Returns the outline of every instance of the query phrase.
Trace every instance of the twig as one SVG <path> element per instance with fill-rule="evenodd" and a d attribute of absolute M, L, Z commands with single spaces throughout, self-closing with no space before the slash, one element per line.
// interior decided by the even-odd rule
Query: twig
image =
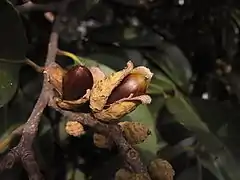
<path fill-rule="evenodd" d="M 38 65 L 29 59 L 26 59 L 25 62 L 27 64 L 30 66 L 35 70 L 40 73 L 43 73 L 44 69 L 44 68 Z"/>
<path fill-rule="evenodd" d="M 15 162 L 21 160 L 24 167 L 28 173 L 30 179 L 39 180 L 43 179 L 41 174 L 32 149 L 32 144 L 35 137 L 38 131 L 38 126 L 43 112 L 48 103 L 51 92 L 51 87 L 48 82 L 48 77 L 45 76 L 44 79 L 43 87 L 37 102 L 30 116 L 24 126 L 21 139 L 18 145 L 12 149 L 8 153 L 8 154 L 3 157 L 0 162 L 0 171 L 3 171 L 5 169 L 11 168 Z M 56 55 L 57 51 L 58 36 L 58 32 L 60 24 L 59 16 L 64 12 L 67 6 L 71 0 L 66 0 L 61 2 L 58 13 L 60 14 L 54 23 L 52 32 L 50 36 L 50 42 L 49 42 L 47 58 L 45 63 L 45 67 L 50 66 L 55 60 Z"/>
<path fill-rule="evenodd" d="M 50 102 L 50 106 L 51 106 L 58 111 L 73 121 L 77 121 L 84 125 L 86 125 L 92 127 L 95 131 L 111 138 L 118 148 L 120 153 L 124 159 L 130 170 L 136 173 L 144 173 L 148 175 L 147 169 L 143 163 L 142 163 L 138 152 L 128 143 L 124 137 L 120 128 L 118 125 L 110 125 L 104 124 L 100 122 L 89 114 L 81 113 L 76 113 L 68 111 L 63 110 L 59 108 L 52 102 Z"/>
<path fill-rule="evenodd" d="M 26 12 L 35 11 L 41 11 L 45 12 L 49 11 L 53 12 L 57 11 L 59 7 L 61 4 L 59 2 L 44 4 L 36 4 L 30 1 L 28 1 L 21 5 L 17 6 L 16 7 L 17 10 L 22 13 Z"/>
<path fill-rule="evenodd" d="M 38 65 L 29 59 L 15 61 L 3 59 L 0 59 L 0 62 L 8 63 L 17 64 L 24 64 L 24 63 L 30 66 L 38 72 L 41 73 L 44 71 L 44 68 Z"/>

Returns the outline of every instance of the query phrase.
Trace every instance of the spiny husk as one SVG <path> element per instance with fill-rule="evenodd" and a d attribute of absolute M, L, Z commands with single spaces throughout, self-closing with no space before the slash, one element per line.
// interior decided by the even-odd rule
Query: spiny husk
<path fill-rule="evenodd" d="M 148 167 L 148 170 L 150 175 L 153 180 L 172 180 L 174 179 L 175 171 L 174 172 L 173 168 L 169 162 L 165 160 L 158 158 L 160 159 L 156 159 L 152 161 L 151 161 Z"/>
<path fill-rule="evenodd" d="M 123 131 L 125 137 L 128 142 L 133 145 L 138 144 L 144 142 L 151 133 L 151 132 L 148 127 L 141 123 L 137 122 L 122 122 L 118 123 L 121 127 Z"/>
<path fill-rule="evenodd" d="M 66 124 L 65 129 L 68 134 L 72 136 L 80 136 L 84 134 L 85 133 L 84 128 L 82 124 L 76 121 L 68 121 Z"/>

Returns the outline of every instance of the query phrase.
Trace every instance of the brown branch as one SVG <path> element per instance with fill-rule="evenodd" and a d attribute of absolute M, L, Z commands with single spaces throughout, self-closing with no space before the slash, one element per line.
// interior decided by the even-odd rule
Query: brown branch
<path fill-rule="evenodd" d="M 86 125 L 93 128 L 95 131 L 111 138 L 118 148 L 120 153 L 124 159 L 125 163 L 126 163 L 128 168 L 133 172 L 138 173 L 144 173 L 148 175 L 147 169 L 146 167 L 141 161 L 139 153 L 126 141 L 120 128 L 118 125 L 108 125 L 100 122 L 89 114 L 81 113 L 76 113 L 68 111 L 63 110 L 59 108 L 52 102 L 50 102 L 50 106 L 64 115 L 73 121 L 77 121 L 84 125 Z M 148 178 L 150 179 L 149 175 Z"/>
<path fill-rule="evenodd" d="M 57 11 L 59 7 L 62 4 L 58 2 L 45 4 L 36 4 L 30 1 L 28 1 L 21 5 L 16 6 L 16 8 L 19 12 L 24 13 L 24 12 L 37 11 L 41 11 L 45 12 L 49 11 L 53 12 Z"/>
<path fill-rule="evenodd" d="M 38 126 L 43 112 L 48 103 L 50 95 L 51 95 L 52 89 L 48 82 L 48 78 L 45 74 L 43 85 L 43 87 L 37 102 L 30 116 L 24 126 L 22 132 L 22 136 L 18 145 L 10 150 L 7 155 L 4 156 L 0 161 L 0 171 L 11 168 L 15 162 L 21 160 L 21 161 L 29 176 L 29 179 L 39 180 L 43 179 L 41 174 L 32 149 L 32 144 L 35 137 L 38 131 Z M 60 25 L 60 16 L 65 11 L 67 6 L 71 0 L 62 1 L 59 7 L 58 12 L 60 15 L 58 15 L 54 23 L 52 32 L 50 36 L 50 42 L 49 42 L 47 58 L 45 63 L 45 67 L 49 66 L 55 61 L 57 50 L 58 37 L 58 33 Z M 29 7 L 31 2 L 27 2 Z"/>

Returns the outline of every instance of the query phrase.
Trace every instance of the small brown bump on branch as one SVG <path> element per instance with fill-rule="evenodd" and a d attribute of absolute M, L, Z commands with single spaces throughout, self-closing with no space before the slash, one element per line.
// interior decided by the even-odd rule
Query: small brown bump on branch
<path fill-rule="evenodd" d="M 70 135 L 74 136 L 78 137 L 76 136 L 80 136 L 84 134 L 85 134 L 84 128 L 81 123 L 80 123 L 76 121 L 68 121 L 66 124 L 65 128 L 66 132 Z"/>

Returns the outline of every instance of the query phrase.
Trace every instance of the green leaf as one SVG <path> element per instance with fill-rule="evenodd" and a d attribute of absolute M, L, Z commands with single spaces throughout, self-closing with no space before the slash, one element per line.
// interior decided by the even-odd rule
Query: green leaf
<path fill-rule="evenodd" d="M 0 58 L 12 60 L 21 60 L 25 59 L 25 55 L 27 50 L 27 40 L 25 34 L 24 28 L 18 13 L 14 8 L 11 3 L 8 3 L 10 2 L 3 0 L 5 1 L 1 1 L 0 6 L 0 18 L 1 30 L 0 37 L 1 41 L 0 48 Z"/>
<path fill-rule="evenodd" d="M 0 62 L 0 108 L 2 107 L 10 101 L 13 97 L 16 91 L 18 86 L 18 82 L 19 70 L 21 66 L 18 64 L 12 64 Z"/>
<path fill-rule="evenodd" d="M 161 43 L 163 39 L 162 37 L 155 33 L 151 30 L 147 28 L 137 27 L 132 26 L 126 27 L 125 25 L 121 24 L 115 24 L 110 26 L 99 28 L 90 33 L 89 38 L 91 41 L 99 43 L 111 44 L 116 43 L 120 45 L 120 46 L 129 47 L 155 47 Z"/>
<path fill-rule="evenodd" d="M 168 79 L 165 75 L 160 72 L 159 72 L 156 74 L 155 72 L 153 77 L 151 83 L 148 90 L 148 93 L 152 94 L 165 95 L 163 94 L 169 91 L 175 90 L 176 87 L 175 86 L 172 81 Z"/>
<path fill-rule="evenodd" d="M 145 7 L 143 6 L 147 5 L 148 1 L 144 0 L 111 0 L 114 2 L 119 3 L 125 6 L 136 7 Z"/>
<path fill-rule="evenodd" d="M 182 52 L 178 47 L 166 42 L 165 42 L 158 46 L 159 50 L 145 51 L 143 52 L 147 59 L 148 59 L 159 67 L 175 84 L 184 90 L 184 91 L 189 92 L 189 89 L 190 79 L 192 76 L 192 72 L 191 67 L 187 59 Z"/>
<path fill-rule="evenodd" d="M 139 122 L 144 124 L 145 125 L 150 129 L 152 134 L 142 143 L 136 146 L 139 150 L 145 162 L 148 163 L 156 157 L 158 150 L 166 146 L 166 143 L 162 140 L 155 127 L 156 127 L 155 120 L 146 105 L 140 105 L 137 109 L 128 115 L 131 119 L 133 121 Z"/>
<path fill-rule="evenodd" d="M 166 105 L 171 114 L 175 117 L 175 119 L 188 129 L 195 133 L 200 143 L 204 146 L 205 150 L 204 151 L 211 157 L 210 160 L 204 162 L 208 162 L 203 164 L 207 168 L 211 167 L 208 165 L 213 162 L 215 171 L 211 170 L 218 178 L 222 178 L 234 180 L 240 179 L 240 175 L 235 161 L 231 154 L 227 148 L 216 136 L 216 135 L 211 132 L 208 127 L 201 119 L 192 105 L 190 101 L 186 99 L 182 94 L 178 94 L 172 98 L 168 98 L 166 101 Z M 202 155 L 200 158 L 203 161 Z"/>

